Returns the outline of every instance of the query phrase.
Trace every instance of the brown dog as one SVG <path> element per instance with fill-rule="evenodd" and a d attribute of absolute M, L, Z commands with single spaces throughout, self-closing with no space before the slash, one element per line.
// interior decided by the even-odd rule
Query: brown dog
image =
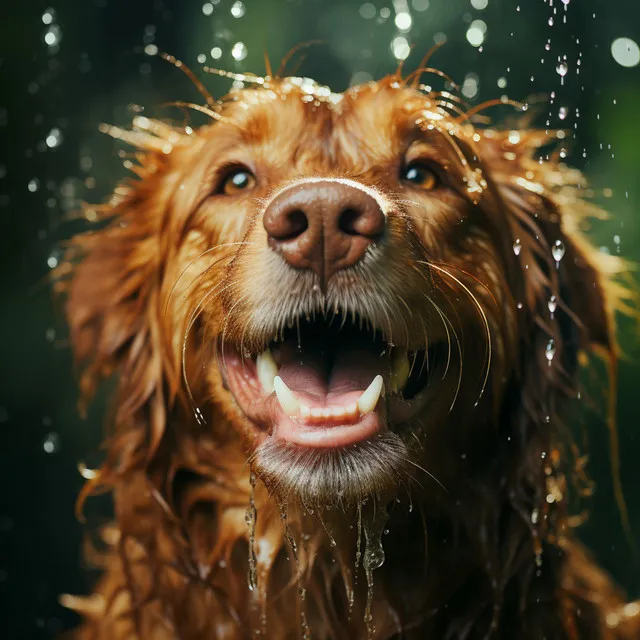
<path fill-rule="evenodd" d="M 67 264 L 68 315 L 85 396 L 106 376 L 117 373 L 119 382 L 107 459 L 86 491 L 113 491 L 117 523 L 104 536 L 111 546 L 96 596 L 86 600 L 67 597 L 65 602 L 87 614 L 81 638 L 265 638 L 594 639 L 640 637 L 640 606 L 625 603 L 573 537 L 566 505 L 573 465 L 562 420 L 567 402 L 577 394 L 578 357 L 594 346 L 615 357 L 611 320 L 620 289 L 609 279 L 618 267 L 616 259 L 596 254 L 579 233 L 580 222 L 597 210 L 580 199 L 582 177 L 553 158 L 539 162 L 537 150 L 555 140 L 555 133 L 477 128 L 452 95 L 422 91 L 417 76 L 394 76 L 337 94 L 307 79 L 242 76 L 245 87 L 204 108 L 212 123 L 195 130 L 137 116 L 132 132 L 109 128 L 110 133 L 137 146 L 136 179 L 119 187 L 109 204 L 89 210 L 107 225 L 74 241 Z"/>

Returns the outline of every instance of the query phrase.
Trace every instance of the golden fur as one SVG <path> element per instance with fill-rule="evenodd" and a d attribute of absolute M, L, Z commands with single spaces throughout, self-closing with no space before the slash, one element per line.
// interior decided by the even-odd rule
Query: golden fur
<path fill-rule="evenodd" d="M 423 92 L 415 74 L 404 80 L 397 75 L 337 94 L 306 79 L 244 77 L 246 86 L 203 108 L 212 122 L 195 130 L 137 116 L 132 132 L 110 127 L 106 131 L 136 146 L 135 178 L 120 185 L 107 205 L 89 208 L 101 227 L 72 241 L 61 279 L 84 398 L 89 398 L 101 380 L 115 374 L 118 382 L 105 462 L 83 495 L 110 490 L 115 503 L 116 525 L 105 530 L 104 575 L 91 599 L 66 597 L 64 602 L 86 614 L 79 638 L 244 638 L 256 634 L 266 637 L 472 639 L 639 639 L 640 617 L 574 538 L 567 503 L 577 468 L 563 420 L 577 392 L 578 358 L 595 347 L 614 360 L 613 312 L 622 291 L 613 281 L 619 261 L 596 253 L 579 232 L 587 218 L 601 213 L 582 199 L 583 178 L 553 154 L 539 163 L 537 150 L 554 142 L 556 134 L 524 129 L 514 132 L 475 126 L 454 95 Z M 351 485 L 340 451 L 307 460 L 304 452 L 274 450 L 263 444 L 223 383 L 221 368 L 226 343 L 254 352 L 286 318 L 318 305 L 367 306 L 371 323 L 399 343 L 440 339 L 449 345 L 448 368 L 428 409 L 389 444 L 386 468 L 360 483 L 356 499 L 341 499 L 340 489 Z M 347 177 L 375 190 L 389 203 L 388 238 L 371 266 L 337 279 L 331 292 L 314 293 L 308 276 L 284 271 L 267 247 L 260 217 L 270 199 L 287 185 L 307 177 Z M 444 187 L 423 195 L 400 185 L 396 174 L 409 153 L 438 165 Z M 241 162 L 251 167 L 259 182 L 251 193 L 227 199 L 212 194 L 223 167 Z M 330 468 L 336 472 L 314 492 L 299 489 Z M 368 470 L 367 455 L 377 456 L 376 443 L 352 454 Z M 284 291 L 297 291 L 294 310 L 283 308 Z M 379 569 L 370 554 L 380 553 L 379 538 L 387 558 Z M 284 477 L 295 461 L 302 475 Z"/>

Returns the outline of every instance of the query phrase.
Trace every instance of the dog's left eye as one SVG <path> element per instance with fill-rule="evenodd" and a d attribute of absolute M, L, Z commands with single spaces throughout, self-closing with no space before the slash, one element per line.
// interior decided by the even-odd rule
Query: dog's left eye
<path fill-rule="evenodd" d="M 236 168 L 227 173 L 221 182 L 218 192 L 225 195 L 234 195 L 242 191 L 245 191 L 252 188 L 256 183 L 256 178 L 248 169 L 242 168 Z"/>
<path fill-rule="evenodd" d="M 422 163 L 414 162 L 404 167 L 401 173 L 401 179 L 406 182 L 408 182 L 415 186 L 425 190 L 432 190 L 438 186 L 439 180 L 435 172 L 429 167 Z"/>

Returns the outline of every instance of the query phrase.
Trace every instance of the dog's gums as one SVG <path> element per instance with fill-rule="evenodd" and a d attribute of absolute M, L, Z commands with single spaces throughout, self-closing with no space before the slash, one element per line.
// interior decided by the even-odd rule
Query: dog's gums
<path fill-rule="evenodd" d="M 113 491 L 116 518 L 91 558 L 105 570 L 92 598 L 65 597 L 64 603 L 84 614 L 81 640 L 266 638 L 460 640 L 632 640 L 640 637 L 640 606 L 629 604 L 576 540 L 571 514 L 584 466 L 571 437 L 569 406 L 580 398 L 579 366 L 598 353 L 616 363 L 613 314 L 626 303 L 627 292 L 614 279 L 624 266 L 619 258 L 596 252 L 581 233 L 590 216 L 603 214 L 584 198 L 584 178 L 553 153 L 556 132 L 481 126 L 455 95 L 424 88 L 421 69 L 404 78 L 399 74 L 337 93 L 306 78 L 226 74 L 242 85 L 217 102 L 198 83 L 207 105 L 178 105 L 208 119 L 199 127 L 136 116 L 132 131 L 106 125 L 102 130 L 137 147 L 134 179 L 121 184 L 107 204 L 87 208 L 96 230 L 73 239 L 59 274 L 85 401 L 105 377 L 116 376 L 113 420 L 103 466 L 92 475 L 83 494 Z"/>

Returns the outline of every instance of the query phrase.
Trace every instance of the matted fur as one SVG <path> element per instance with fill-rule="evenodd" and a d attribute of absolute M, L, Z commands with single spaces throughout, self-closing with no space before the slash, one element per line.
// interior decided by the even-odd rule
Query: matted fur
<path fill-rule="evenodd" d="M 65 597 L 65 603 L 86 615 L 79 638 L 244 638 L 256 632 L 268 638 L 351 638 L 611 640 L 640 638 L 640 617 L 574 539 L 566 500 L 581 469 L 564 422 L 568 403 L 577 396 L 578 357 L 596 347 L 614 362 L 613 313 L 625 296 L 613 279 L 621 262 L 596 253 L 580 233 L 588 217 L 602 213 L 583 199 L 584 179 L 553 154 L 539 163 L 538 149 L 555 141 L 555 134 L 525 129 L 513 132 L 474 126 L 455 95 L 423 91 L 415 74 L 404 79 L 396 75 L 337 95 L 307 79 L 241 76 L 247 87 L 197 109 L 211 116 L 211 124 L 194 129 L 137 117 L 132 131 L 106 127 L 107 132 L 137 146 L 136 179 L 120 185 L 109 203 L 89 209 L 101 228 L 72 240 L 58 287 L 66 292 L 69 322 L 85 400 L 104 377 L 116 374 L 118 382 L 106 461 L 83 493 L 113 492 L 116 526 L 105 531 L 104 575 L 91 599 Z M 285 290 L 302 305 L 327 309 L 334 298 L 347 310 L 365 314 L 387 338 L 402 342 L 448 339 L 452 363 L 420 417 L 380 443 L 362 444 L 353 451 L 316 453 L 262 443 L 222 381 L 225 344 L 255 351 L 286 320 Z M 285 269 L 265 244 L 260 216 L 273 194 L 291 182 L 310 177 L 347 177 L 383 194 L 389 204 L 387 236 L 367 263 L 338 277 L 319 302 L 309 277 Z M 444 188 L 429 194 L 410 192 L 398 182 L 398 169 L 409 152 L 425 155 L 440 168 Z M 211 195 L 223 165 L 247 163 L 258 177 L 257 192 L 230 201 Z M 387 560 L 373 572 L 373 592 L 356 561 L 380 535 Z M 565 251 L 557 265 L 551 249 L 554 245 Z M 248 590 L 247 572 L 252 570 L 257 588 Z"/>

